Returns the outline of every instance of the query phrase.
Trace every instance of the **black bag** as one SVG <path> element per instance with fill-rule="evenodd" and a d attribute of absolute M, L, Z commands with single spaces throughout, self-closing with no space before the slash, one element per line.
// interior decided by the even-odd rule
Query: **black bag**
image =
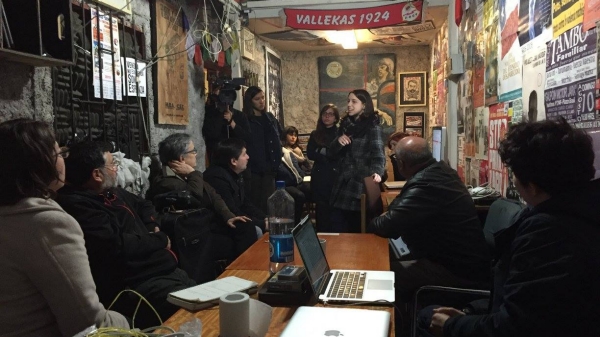
<path fill-rule="evenodd" d="M 215 213 L 211 210 L 204 208 L 199 209 L 177 210 L 173 210 L 163 214 L 162 219 L 162 229 L 171 239 L 172 248 L 178 256 L 180 268 L 187 272 L 190 277 L 195 280 L 198 284 L 213 280 L 217 277 L 215 270 L 212 242 L 211 224 L 215 220 Z"/>

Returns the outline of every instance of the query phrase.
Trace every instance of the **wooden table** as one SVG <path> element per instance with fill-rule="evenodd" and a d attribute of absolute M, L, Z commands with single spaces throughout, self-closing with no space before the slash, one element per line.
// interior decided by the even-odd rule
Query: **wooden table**
<path fill-rule="evenodd" d="M 317 236 L 326 239 L 326 257 L 331 269 L 355 269 L 376 270 L 389 271 L 389 259 L 388 240 L 372 234 L 350 234 L 342 233 L 333 235 L 322 233 Z M 269 241 L 268 233 L 262 237 L 245 252 L 228 266 L 226 270 L 262 270 L 267 271 L 269 266 Z M 297 247 L 294 247 L 294 265 L 303 265 L 302 260 L 298 252 Z"/>
<path fill-rule="evenodd" d="M 331 268 L 343 269 L 389 270 L 389 255 L 387 239 L 381 238 L 371 234 L 340 234 L 338 235 L 318 235 L 327 240 L 326 255 Z M 268 242 L 268 234 L 265 235 L 233 262 L 219 278 L 230 276 L 235 276 L 256 282 L 260 285 L 267 281 L 270 275 L 268 271 Z M 215 306 L 210 308 L 195 312 L 181 309 L 163 324 L 177 330 L 179 326 L 194 317 L 199 318 L 203 323 L 202 337 L 219 337 L 219 307 Z M 271 337 L 279 336 L 298 307 L 273 307 L 272 319 L 266 336 Z M 389 331 L 389 336 L 395 336 L 394 313 L 393 307 L 379 306 L 346 306 L 353 308 L 379 310 L 388 311 L 391 315 Z M 296 251 L 294 264 L 303 264 Z M 250 297 L 257 299 L 257 293 Z M 326 306 L 321 303 L 316 306 Z"/>

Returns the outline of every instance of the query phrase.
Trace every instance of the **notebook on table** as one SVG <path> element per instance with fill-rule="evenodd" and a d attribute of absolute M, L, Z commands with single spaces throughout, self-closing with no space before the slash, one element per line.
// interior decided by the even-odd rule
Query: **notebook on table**
<path fill-rule="evenodd" d="M 313 226 L 306 216 L 292 231 L 295 242 L 303 262 L 315 295 L 320 302 L 340 302 L 344 303 L 380 301 L 385 302 L 395 302 L 394 273 L 390 271 L 343 270 L 331 270 L 324 254 Z"/>
<path fill-rule="evenodd" d="M 282 333 L 281 337 L 310 337 L 333 336 L 356 337 L 387 337 L 390 323 L 390 313 L 385 311 L 361 309 L 339 308 L 307 307 L 303 306 L 298 308 Z"/>

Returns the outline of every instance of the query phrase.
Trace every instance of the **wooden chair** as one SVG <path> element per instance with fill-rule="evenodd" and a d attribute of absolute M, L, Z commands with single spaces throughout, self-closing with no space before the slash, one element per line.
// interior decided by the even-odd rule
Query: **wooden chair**
<path fill-rule="evenodd" d="M 383 204 L 381 198 L 381 188 L 379 183 L 374 182 L 370 176 L 363 179 L 364 184 L 366 193 L 361 194 L 361 232 L 364 233 L 366 232 L 367 222 L 374 217 L 380 215 L 383 211 Z"/>

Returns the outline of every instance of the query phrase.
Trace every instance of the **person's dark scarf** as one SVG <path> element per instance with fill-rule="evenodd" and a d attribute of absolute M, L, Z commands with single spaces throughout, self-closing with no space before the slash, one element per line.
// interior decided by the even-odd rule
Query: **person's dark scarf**
<path fill-rule="evenodd" d="M 350 137 L 355 138 L 364 136 L 368 130 L 370 128 L 378 124 L 379 124 L 379 118 L 376 112 L 368 117 L 361 115 L 357 118 L 351 116 L 347 116 L 342 119 L 339 130 L 339 134 L 344 134 Z"/>
<path fill-rule="evenodd" d="M 333 140 L 336 136 L 337 132 L 337 127 L 334 125 L 328 128 L 321 124 L 319 124 L 315 133 L 315 138 L 314 138 L 318 146 L 323 147 L 325 147 L 329 145 Z"/>

